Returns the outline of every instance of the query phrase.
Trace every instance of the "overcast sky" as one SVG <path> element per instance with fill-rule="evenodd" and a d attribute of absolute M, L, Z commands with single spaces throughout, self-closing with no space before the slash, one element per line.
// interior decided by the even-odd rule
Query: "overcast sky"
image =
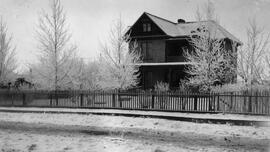
<path fill-rule="evenodd" d="M 124 22 L 127 26 L 132 25 L 143 12 L 147 12 L 170 20 L 176 22 L 179 17 L 188 21 L 194 21 L 194 14 L 198 6 L 199 6 L 206 1 L 201 0 L 62 0 L 62 3 L 66 12 L 68 25 L 73 35 L 73 40 L 78 46 L 78 54 L 87 61 L 92 60 L 98 55 L 99 44 L 106 36 L 110 28 L 111 23 L 121 15 Z M 9 34 L 13 34 L 13 44 L 16 45 L 18 62 L 20 64 L 20 68 L 23 69 L 27 63 L 36 62 L 37 43 L 35 36 L 35 29 L 37 24 L 39 13 L 43 9 L 49 12 L 49 0 L 0 0 L 0 14 L 6 22 L 8 26 Z M 255 15 L 260 26 L 264 26 L 266 31 L 270 31 L 270 0 L 216 0 L 211 2 L 213 2 L 221 25 L 242 41 L 245 42 L 245 30 L 249 18 Z"/>

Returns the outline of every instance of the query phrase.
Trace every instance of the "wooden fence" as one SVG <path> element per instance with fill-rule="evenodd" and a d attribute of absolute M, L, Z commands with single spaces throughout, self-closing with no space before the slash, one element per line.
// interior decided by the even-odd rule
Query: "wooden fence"
<path fill-rule="evenodd" d="M 129 92 L 107 91 L 55 91 L 0 91 L 0 106 L 11 106 L 34 107 L 59 107 L 82 108 L 100 108 L 121 109 L 144 110 L 166 111 L 187 112 L 232 113 L 253 114 L 266 115 L 270 115 L 270 92 L 245 92 L 223 93 L 197 94 L 199 93 L 170 92 L 151 92 L 135 91 Z"/>

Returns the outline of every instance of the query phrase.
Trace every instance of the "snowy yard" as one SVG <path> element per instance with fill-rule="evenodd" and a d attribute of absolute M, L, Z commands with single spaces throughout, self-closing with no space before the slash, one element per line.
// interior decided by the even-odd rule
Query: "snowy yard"
<path fill-rule="evenodd" d="M 178 112 L 167 112 L 151 111 L 131 110 L 127 110 L 107 109 L 91 109 L 71 108 L 48 108 L 28 107 L 0 107 L 0 111 L 8 112 L 17 111 L 28 112 L 26 111 L 39 112 L 49 113 L 52 112 L 57 112 L 62 113 L 60 112 L 77 113 L 85 113 L 85 114 L 90 113 L 94 113 L 115 114 L 127 114 L 142 115 L 164 116 L 181 117 L 194 118 L 215 119 L 224 119 L 240 120 L 261 121 L 265 121 L 270 122 L 270 117 L 268 116 L 253 115 L 233 114 L 222 114 L 224 113 L 213 114 L 203 113 L 205 114 L 198 113 Z"/>
<path fill-rule="evenodd" d="M 86 134 L 59 134 L 51 134 L 45 133 L 41 134 L 37 133 L 21 132 L 15 132 L 12 130 L 1 130 L 0 133 L 0 144 L 2 152 L 41 151 L 57 151 L 61 152 L 66 151 L 72 151 L 76 152 L 80 151 L 95 152 L 155 152 L 160 152 L 193 151 L 241 151 L 243 147 L 240 146 L 239 148 L 234 146 L 228 147 L 223 146 L 217 147 L 214 145 L 209 144 L 204 146 L 198 145 L 187 145 L 180 142 L 175 141 L 167 142 L 169 141 L 150 139 L 142 139 L 138 140 L 126 137 L 97 136 L 90 136 Z M 257 151 L 254 149 L 250 149 L 250 151 Z"/>
<path fill-rule="evenodd" d="M 115 152 L 138 151 L 160 152 L 165 151 L 245 151 L 268 151 L 270 140 L 270 127 L 235 126 L 214 124 L 199 124 L 188 122 L 172 121 L 168 120 L 144 118 L 136 118 L 117 116 L 80 115 L 78 114 L 56 114 L 20 113 L 16 113 L 0 112 L 0 147 L 3 152 L 18 151 L 107 151 Z"/>

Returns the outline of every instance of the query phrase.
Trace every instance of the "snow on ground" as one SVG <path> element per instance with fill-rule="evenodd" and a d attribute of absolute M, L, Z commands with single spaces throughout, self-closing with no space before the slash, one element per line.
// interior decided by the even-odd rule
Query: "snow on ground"
<path fill-rule="evenodd" d="M 60 114 L 38 113 L 18 113 L 0 112 L 0 149 L 2 152 L 33 151 L 90 151 L 97 152 L 101 151 L 120 152 L 133 151 L 131 152 L 144 151 L 148 152 L 187 151 L 267 151 L 264 143 L 270 143 L 270 127 L 238 126 L 215 124 L 200 124 L 189 122 L 185 122 L 159 119 L 145 118 L 137 118 L 118 116 L 84 115 L 76 114 Z M 162 138 L 146 137 L 111 136 L 105 135 L 98 136 L 80 132 L 70 132 L 48 131 L 53 130 L 54 124 L 63 128 L 70 126 L 74 128 L 85 127 L 109 128 L 111 131 L 115 128 L 132 131 L 146 131 L 142 134 L 151 135 L 147 132 L 157 132 Z M 46 130 L 35 130 L 35 128 L 27 129 L 16 129 L 16 125 L 20 125 L 24 123 L 40 128 L 39 124 L 45 124 Z M 165 133 L 174 136 L 180 135 L 176 138 L 166 136 L 162 137 Z M 9 123 L 15 127 L 4 127 L 5 123 Z"/>
<path fill-rule="evenodd" d="M 167 142 L 162 140 L 148 139 L 142 139 L 138 140 L 134 139 L 117 137 L 101 136 L 91 136 L 83 134 L 38 134 L 26 132 L 17 132 L 13 130 L 0 130 L 0 150 L 3 152 L 21 152 L 25 151 L 32 152 L 30 151 L 41 152 L 78 152 L 82 151 L 87 152 L 178 152 L 187 151 L 194 152 L 198 151 L 219 152 L 225 151 L 236 152 L 247 151 L 247 149 L 243 150 L 241 146 L 239 147 L 234 146 L 230 147 L 222 146 L 224 147 L 217 147 L 214 145 L 208 145 L 207 147 L 194 144 L 195 145 L 186 145 L 179 142 Z M 251 152 L 256 152 L 261 150 L 255 149 L 249 149 Z"/>
<path fill-rule="evenodd" d="M 42 111 L 47 112 L 51 111 L 62 112 L 72 112 L 77 113 L 75 112 L 92 113 L 125 113 L 132 114 L 151 115 L 161 115 L 183 117 L 197 118 L 216 119 L 225 119 L 242 120 L 246 120 L 265 121 L 269 121 L 270 123 L 270 117 L 268 116 L 261 116 L 237 114 L 221 114 L 223 113 L 218 114 L 214 114 L 204 113 L 205 114 L 198 113 L 170 112 L 147 111 L 131 110 L 126 110 L 106 109 L 80 109 L 68 108 L 43 108 L 25 107 L 27 108 L 19 107 L 0 107 L 0 111 L 3 110 L 8 110 L 13 111 L 11 110 L 17 111 L 15 110 L 28 111 Z"/>
<path fill-rule="evenodd" d="M 270 127 L 240 126 L 235 126 L 215 124 L 198 124 L 190 122 L 186 122 L 166 120 L 161 119 L 139 118 L 134 118 L 119 116 L 113 116 L 89 115 L 69 114 L 65 114 L 29 113 L 16 113 L 0 112 L 0 121 L 24 122 L 29 123 L 51 123 L 61 125 L 76 125 L 85 126 L 108 127 L 133 128 L 148 129 L 153 129 L 161 131 L 165 131 L 176 132 L 180 131 L 183 133 L 192 133 L 210 135 L 220 136 L 231 135 L 236 135 L 242 137 L 254 138 L 259 139 L 270 139 Z"/>

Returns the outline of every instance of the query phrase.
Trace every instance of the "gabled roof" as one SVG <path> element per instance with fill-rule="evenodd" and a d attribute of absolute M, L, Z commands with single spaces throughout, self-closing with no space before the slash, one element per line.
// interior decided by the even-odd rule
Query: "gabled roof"
<path fill-rule="evenodd" d="M 142 13 L 146 15 L 166 34 L 167 35 L 173 37 L 178 37 L 194 35 L 198 34 L 197 29 L 201 27 L 201 26 L 205 26 L 210 27 L 209 29 L 213 30 L 215 34 L 215 38 L 219 38 L 222 39 L 227 38 L 232 40 L 240 44 L 242 44 L 242 42 L 224 28 L 214 21 L 211 20 L 209 21 L 192 22 L 176 23 L 173 22 L 157 16 L 151 14 L 146 12 Z"/>

